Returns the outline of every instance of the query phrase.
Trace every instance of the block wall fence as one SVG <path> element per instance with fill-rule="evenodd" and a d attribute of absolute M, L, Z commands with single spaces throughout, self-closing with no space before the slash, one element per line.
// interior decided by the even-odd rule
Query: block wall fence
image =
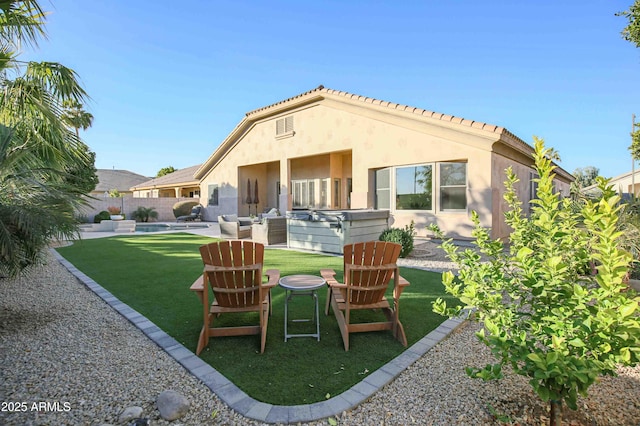
<path fill-rule="evenodd" d="M 176 219 L 173 213 L 173 205 L 180 201 L 192 201 L 199 202 L 199 198 L 175 198 L 171 197 L 155 198 L 137 198 L 127 196 L 123 197 L 98 197 L 95 199 L 89 199 L 89 205 L 80 209 L 78 214 L 92 224 L 95 215 L 111 206 L 118 207 L 125 214 L 127 219 L 132 219 L 132 213 L 140 206 L 148 208 L 153 207 L 158 214 L 156 221 L 175 221 Z"/>

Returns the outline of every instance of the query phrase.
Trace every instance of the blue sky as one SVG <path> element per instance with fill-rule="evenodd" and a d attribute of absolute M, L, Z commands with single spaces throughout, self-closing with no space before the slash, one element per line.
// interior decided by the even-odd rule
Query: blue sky
<path fill-rule="evenodd" d="M 96 154 L 96 168 L 117 168 L 153 177 L 161 167 L 183 168 L 204 162 L 247 112 L 320 86 L 503 126 L 531 144 L 534 134 L 561 153 L 561 166 L 572 173 L 578 167 L 595 166 L 608 178 L 631 170 L 629 150 L 632 113 L 640 117 L 640 50 L 619 36 L 627 21 L 614 13 L 627 9 L 633 0 L 563 1 L 488 0 L 484 1 L 276 1 L 218 1 L 44 0 L 41 5 L 50 12 L 47 27 L 49 38 L 40 43 L 38 50 L 25 52 L 21 59 L 57 61 L 77 71 L 91 99 L 86 108 L 95 116 L 93 127 L 80 135 Z"/>

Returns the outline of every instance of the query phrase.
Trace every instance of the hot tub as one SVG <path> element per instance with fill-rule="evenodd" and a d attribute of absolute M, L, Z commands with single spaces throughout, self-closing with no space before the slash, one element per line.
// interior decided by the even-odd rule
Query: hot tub
<path fill-rule="evenodd" d="M 377 240 L 382 232 L 388 228 L 389 210 L 355 209 L 357 210 L 296 210 L 287 212 L 287 243 L 289 248 L 303 249 L 322 252 L 342 254 L 344 245 L 359 242 Z"/>

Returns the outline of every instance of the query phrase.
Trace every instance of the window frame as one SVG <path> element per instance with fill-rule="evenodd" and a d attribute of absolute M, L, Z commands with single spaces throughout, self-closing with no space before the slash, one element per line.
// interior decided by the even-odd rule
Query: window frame
<path fill-rule="evenodd" d="M 392 190 L 390 196 L 392 193 L 392 204 L 394 211 L 409 212 L 435 212 L 435 186 L 434 188 L 435 166 L 438 163 L 420 163 L 410 165 L 394 166 L 392 176 Z M 425 209 L 399 209 L 397 201 L 398 195 L 398 170 L 412 168 L 417 169 L 421 167 L 430 167 L 431 171 L 431 190 L 430 199 L 431 208 Z M 416 175 L 414 171 L 414 180 Z"/>
<path fill-rule="evenodd" d="M 450 161 L 446 162 L 440 162 L 436 163 L 438 166 L 438 211 L 445 213 L 466 213 L 468 210 L 468 162 L 464 161 Z M 442 166 L 451 165 L 453 164 L 457 165 L 462 164 L 464 165 L 464 178 L 465 182 L 464 185 L 460 184 L 452 185 L 442 185 Z M 464 188 L 464 208 L 454 209 L 448 208 L 444 209 L 443 195 L 444 193 L 443 188 Z"/>
<path fill-rule="evenodd" d="M 210 183 L 207 188 L 208 192 L 207 203 L 208 206 L 219 206 L 219 184 L 211 183 Z M 215 195 L 215 202 L 213 203 L 211 202 L 214 197 L 214 193 Z"/>

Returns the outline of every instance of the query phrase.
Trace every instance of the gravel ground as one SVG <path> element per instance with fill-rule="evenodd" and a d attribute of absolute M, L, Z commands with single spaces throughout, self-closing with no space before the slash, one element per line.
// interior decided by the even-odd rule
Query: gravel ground
<path fill-rule="evenodd" d="M 48 263 L 17 279 L 0 281 L 0 381 L 0 425 L 116 425 L 121 411 L 130 406 L 140 406 L 153 425 L 255 425 L 262 424 L 242 417 L 226 407 L 202 384 L 128 322 L 82 285 L 50 256 Z M 368 401 L 336 419 L 339 425 L 487 425 L 502 424 L 539 425 L 547 422 L 547 407 L 536 399 L 524 378 L 511 375 L 497 383 L 468 379 L 463 370 L 466 365 L 482 366 L 493 361 L 488 350 L 473 337 L 478 325 L 470 324 L 462 327 L 434 348 Z M 621 369 L 617 378 L 605 378 L 591 388 L 590 397 L 580 400 L 580 411 L 565 410 L 565 425 L 640 425 L 640 367 Z M 166 388 L 182 392 L 191 402 L 192 408 L 188 415 L 173 423 L 162 420 L 155 408 L 155 398 Z M 436 248 L 427 244 L 419 245 L 418 258 L 402 260 L 403 264 L 435 269 L 449 268 Z M 504 422 L 497 421 L 488 408 L 493 408 Z M 330 423 L 325 419 L 311 424 L 325 425 Z"/>

